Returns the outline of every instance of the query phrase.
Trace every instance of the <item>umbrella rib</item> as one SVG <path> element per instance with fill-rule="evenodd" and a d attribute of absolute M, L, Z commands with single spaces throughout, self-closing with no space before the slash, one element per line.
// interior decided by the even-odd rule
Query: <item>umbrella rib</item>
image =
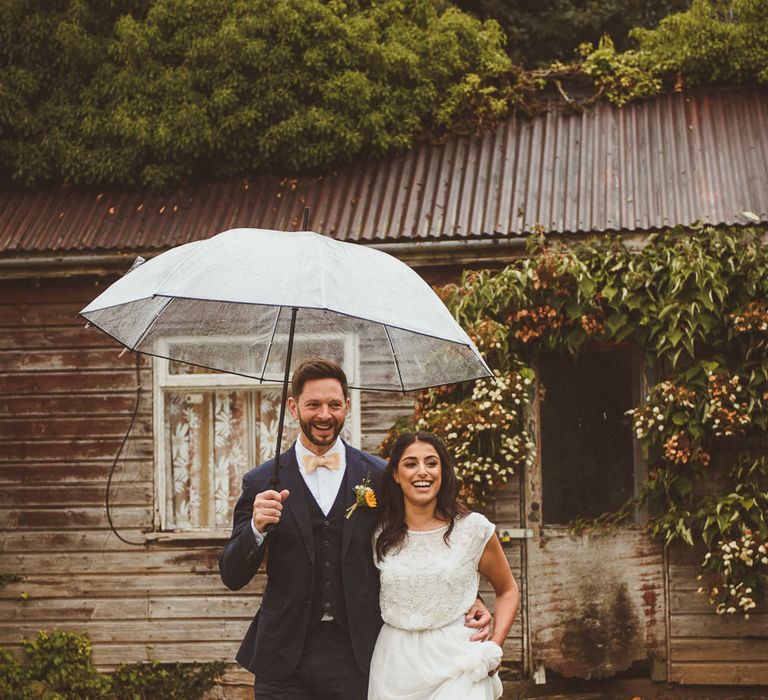
<path fill-rule="evenodd" d="M 391 338 L 389 332 L 388 326 L 384 325 L 383 327 L 388 341 L 397 372 L 403 394 L 405 394 L 406 390 L 404 384 L 398 361 L 396 352 Z"/>
<path fill-rule="evenodd" d="M 134 352 L 141 342 L 142 343 L 155 323 L 156 323 L 159 317 L 165 310 L 169 304 L 173 301 L 173 297 L 167 297 L 164 303 L 160 309 L 156 311 L 155 315 L 139 337 L 130 348 Z"/>
<path fill-rule="evenodd" d="M 278 306 L 276 315 L 270 339 L 265 356 L 263 364 L 261 373 L 260 382 L 263 382 L 266 369 L 276 333 L 276 331 L 279 320 L 282 307 Z"/>

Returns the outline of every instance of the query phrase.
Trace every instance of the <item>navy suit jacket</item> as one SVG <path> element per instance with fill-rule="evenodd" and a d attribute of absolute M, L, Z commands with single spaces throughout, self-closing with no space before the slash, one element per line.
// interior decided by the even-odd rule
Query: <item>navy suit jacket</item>
<path fill-rule="evenodd" d="M 257 494 L 268 489 L 274 459 L 244 474 L 242 493 L 235 508 L 232 535 L 220 557 L 219 566 L 222 580 L 229 589 L 239 590 L 253 578 L 266 557 L 267 582 L 261 605 L 246 634 L 236 658 L 240 664 L 261 679 L 282 680 L 288 677 L 298 665 L 309 628 L 316 562 L 307 498 L 311 498 L 304 487 L 293 446 L 280 456 L 279 487 L 290 491 L 279 523 L 272 528 L 262 545 L 258 546 L 251 527 L 254 499 Z M 382 623 L 379 605 L 379 576 L 373 561 L 371 538 L 377 519 L 377 510 L 361 506 L 343 525 L 341 561 L 345 603 L 355 661 L 367 675 L 376 639 Z M 346 445 L 346 466 L 344 504 L 345 511 L 355 501 L 354 488 L 369 474 L 371 486 L 378 495 L 385 462 L 379 458 Z"/>

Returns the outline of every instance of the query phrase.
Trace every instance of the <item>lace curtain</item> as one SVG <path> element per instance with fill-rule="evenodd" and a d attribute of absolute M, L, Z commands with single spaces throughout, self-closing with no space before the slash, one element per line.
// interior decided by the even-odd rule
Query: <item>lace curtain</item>
<path fill-rule="evenodd" d="M 233 391 L 202 390 L 198 391 L 169 391 L 165 393 L 167 449 L 171 489 L 169 508 L 172 528 L 201 528 L 208 527 L 227 528 L 231 526 L 233 509 L 240 492 L 242 476 L 249 469 L 272 457 L 277 436 L 280 395 L 278 391 L 237 390 Z M 298 426 L 287 413 L 283 439 L 284 449 L 295 440 Z"/>

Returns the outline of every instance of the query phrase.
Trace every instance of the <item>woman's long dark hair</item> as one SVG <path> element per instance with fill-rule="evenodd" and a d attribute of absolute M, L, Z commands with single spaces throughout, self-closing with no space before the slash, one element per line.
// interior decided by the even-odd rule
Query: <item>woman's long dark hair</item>
<path fill-rule="evenodd" d="M 411 445 L 418 441 L 424 442 L 434 447 L 440 459 L 441 467 L 441 486 L 437 496 L 436 515 L 449 524 L 443 538 L 447 544 L 457 516 L 467 513 L 467 509 L 458 501 L 458 482 L 455 473 L 453 460 L 442 440 L 434 434 L 423 431 L 401 433 L 393 446 L 387 466 L 384 473 L 381 491 L 381 504 L 379 510 L 379 526 L 381 530 L 376 542 L 376 560 L 381 561 L 388 551 L 402 543 L 407 533 L 407 525 L 405 521 L 404 499 L 401 487 L 394 479 L 394 474 L 405 450 Z"/>

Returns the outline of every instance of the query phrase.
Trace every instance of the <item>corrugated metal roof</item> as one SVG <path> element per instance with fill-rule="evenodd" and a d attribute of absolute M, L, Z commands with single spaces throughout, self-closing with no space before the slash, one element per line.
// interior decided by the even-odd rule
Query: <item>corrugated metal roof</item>
<path fill-rule="evenodd" d="M 200 184 L 169 195 L 119 191 L 94 192 L 69 188 L 6 192 L 0 195 L 0 253 L 100 251 L 162 249 L 239 226 L 292 230 L 299 228 L 304 205 L 311 208 L 310 229 L 342 239 L 364 242 L 399 242 L 527 235 L 538 224 L 547 232 L 572 233 L 645 230 L 701 221 L 716 224 L 750 223 L 742 212 L 749 211 L 768 222 L 768 90 L 756 88 L 666 95 L 620 109 L 604 103 L 577 115 L 550 111 L 532 120 L 517 116 L 480 136 L 453 138 L 443 145 L 421 145 L 402 156 L 364 163 L 327 176 L 282 180 L 266 176 L 214 184 Z"/>

